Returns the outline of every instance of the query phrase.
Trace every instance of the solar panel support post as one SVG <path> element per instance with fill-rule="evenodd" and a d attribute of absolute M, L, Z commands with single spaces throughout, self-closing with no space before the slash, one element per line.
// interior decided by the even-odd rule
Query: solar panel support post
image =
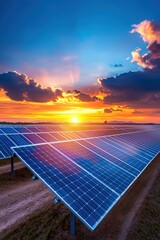
<path fill-rule="evenodd" d="M 15 177 L 13 176 L 15 176 L 14 167 L 14 163 L 15 153 L 11 158 L 11 176 Z"/>
<path fill-rule="evenodd" d="M 70 210 L 70 234 L 71 236 L 75 236 L 76 234 L 76 217 Z"/>

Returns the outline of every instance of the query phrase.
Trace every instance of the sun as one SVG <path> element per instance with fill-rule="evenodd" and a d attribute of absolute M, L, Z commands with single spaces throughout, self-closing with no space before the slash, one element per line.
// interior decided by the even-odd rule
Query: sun
<path fill-rule="evenodd" d="M 74 123 L 79 123 L 80 121 L 80 120 L 77 116 L 73 116 L 71 119 L 71 122 Z"/>

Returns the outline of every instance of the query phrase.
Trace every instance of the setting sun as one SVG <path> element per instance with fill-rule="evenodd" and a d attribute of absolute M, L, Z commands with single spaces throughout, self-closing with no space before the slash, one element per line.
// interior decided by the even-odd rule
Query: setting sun
<path fill-rule="evenodd" d="M 74 116 L 73 118 L 72 116 L 71 122 L 74 123 L 79 123 L 80 121 L 78 117 Z"/>

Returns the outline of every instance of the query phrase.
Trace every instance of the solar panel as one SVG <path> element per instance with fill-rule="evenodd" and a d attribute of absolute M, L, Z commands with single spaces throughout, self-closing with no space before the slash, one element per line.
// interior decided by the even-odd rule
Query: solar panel
<path fill-rule="evenodd" d="M 27 126 L 26 128 L 31 132 L 38 133 L 36 132 L 41 132 L 41 131 L 38 127 L 34 126 Z"/>
<path fill-rule="evenodd" d="M 13 135 L 9 134 L 6 136 L 16 144 L 14 145 L 27 145 L 31 144 L 31 141 L 30 141 L 23 136 L 24 135 L 18 134 L 11 134 Z"/>
<path fill-rule="evenodd" d="M 24 126 L 20 127 L 15 127 L 14 125 L 13 129 L 17 131 L 19 133 L 31 133 L 31 131 Z"/>
<path fill-rule="evenodd" d="M 62 141 L 68 139 L 66 137 L 61 134 L 61 132 L 53 132 L 55 133 L 50 133 L 50 135 L 54 137 L 57 141 Z"/>
<path fill-rule="evenodd" d="M 17 133 L 16 129 L 15 131 L 13 127 L 5 127 L 0 129 L 4 132 L 3 133 L 9 134 L 12 133 Z"/>
<path fill-rule="evenodd" d="M 3 153 L 0 151 L 0 159 L 3 159 L 4 157 Z"/>
<path fill-rule="evenodd" d="M 46 141 L 40 137 L 36 134 L 32 134 L 34 133 L 30 134 L 23 134 L 24 137 L 29 141 L 34 144 L 38 143 L 42 143 Z"/>
<path fill-rule="evenodd" d="M 59 151 L 67 156 L 84 169 L 89 172 L 101 181 L 107 186 L 113 189 L 117 194 L 121 194 L 124 190 L 133 180 L 135 176 L 131 173 L 121 167 L 120 165 L 114 164 L 114 162 L 109 161 L 100 155 L 95 152 L 91 151 L 78 143 L 82 143 L 81 142 L 77 142 L 64 142 L 63 144 L 59 143 L 55 145 L 54 145 Z"/>
<path fill-rule="evenodd" d="M 13 153 L 12 149 L 10 148 L 16 145 L 11 141 L 11 139 L 10 141 L 8 137 L 4 135 L 0 135 L 0 150 L 5 158 L 10 157 Z"/>
<path fill-rule="evenodd" d="M 0 135 L 6 135 L 9 139 L 13 145 L 12 146 L 17 145 L 17 146 L 22 145 L 35 144 L 39 143 L 48 142 L 62 141 L 70 139 L 77 139 L 93 137 L 106 136 L 111 135 L 120 134 L 128 129 L 135 129 L 135 131 L 143 129 L 147 130 L 148 129 L 155 129 L 155 127 L 156 126 L 133 126 L 135 127 L 124 126 L 122 131 L 122 127 L 109 126 L 105 126 L 105 130 L 103 125 L 97 125 L 89 126 L 91 125 L 84 126 L 79 127 L 83 129 L 82 131 L 59 131 L 62 129 L 62 126 L 38 125 L 0 125 Z M 6 150 L 7 152 L 7 156 L 6 153 L 2 150 L 7 148 L 7 146 L 3 146 L 4 147 L 1 146 L 2 151 L 1 152 L 4 156 L 5 157 L 9 157 L 8 152 L 13 153 L 9 150 Z M 149 145 L 150 154 L 154 155 L 155 153 L 155 149 L 153 150 Z M 58 131 L 56 132 L 49 132 L 54 129 L 58 129 Z M 94 128 L 94 130 L 89 130 L 89 129 Z M 99 128 L 95 131 L 96 127 Z M 88 130 L 84 130 L 84 129 L 88 128 Z M 11 148 L 11 145 L 7 145 Z M 141 145 L 143 148 L 143 143 Z M 64 126 L 63 126 L 64 129 L 66 127 Z M 36 132 L 31 132 L 31 131 L 35 131 Z M 157 127 L 156 129 L 158 129 L 158 125 Z M 129 131 L 131 130 L 127 130 L 127 132 Z M 132 140 L 134 141 L 134 137 Z M 78 128 L 77 126 L 76 129 Z"/>
<path fill-rule="evenodd" d="M 4 133 L 0 128 L 0 134 L 4 134 Z"/>
<path fill-rule="evenodd" d="M 37 137 L 38 136 L 43 139 L 45 140 L 43 141 L 49 142 L 53 142 L 58 140 L 55 138 L 55 137 L 48 133 L 37 133 Z"/>
<path fill-rule="evenodd" d="M 159 134 L 159 132 L 153 131 L 146 131 L 148 132 L 139 133 L 138 136 L 135 132 L 130 139 L 129 136 L 130 136 L 129 134 L 127 139 L 126 140 L 125 136 L 121 135 L 117 136 L 114 136 L 114 138 L 119 139 L 126 144 L 131 144 L 131 146 L 133 146 L 137 149 L 138 147 L 138 149 L 142 148 L 148 152 L 153 155 L 159 150 L 159 140 L 158 143 L 153 145 L 153 141 L 155 141 L 152 135 Z M 148 143 L 150 138 L 151 140 L 152 138 L 151 144 Z"/>
<path fill-rule="evenodd" d="M 145 132 L 133 133 L 109 137 L 92 138 L 82 140 L 58 142 L 57 143 L 36 145 L 20 147 L 14 147 L 13 150 L 18 157 L 51 189 L 72 212 L 84 222 L 89 229 L 94 230 L 110 210 L 148 165 L 160 149 L 160 133 L 155 131 L 149 131 Z M 136 144 L 132 146 L 132 136 Z M 122 148 L 120 144 L 120 140 L 122 144 Z M 141 144 L 143 145 L 141 150 Z"/>

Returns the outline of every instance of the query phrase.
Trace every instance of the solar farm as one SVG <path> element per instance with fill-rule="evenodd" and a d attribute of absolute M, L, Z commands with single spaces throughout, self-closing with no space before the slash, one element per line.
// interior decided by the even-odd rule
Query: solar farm
<path fill-rule="evenodd" d="M 160 149 L 160 125 L 97 125 L 92 124 L 78 126 L 74 125 L 44 125 L 38 124 L 36 125 L 0 125 L 0 162 L 7 158 L 11 158 L 11 175 L 16 178 L 14 167 L 14 161 L 15 157 L 22 161 L 33 174 L 34 178 L 38 178 L 53 193 L 54 201 L 63 203 L 70 211 L 70 235 L 76 235 L 76 217 L 90 230 L 94 231 L 112 210 L 125 193 L 139 177 L 151 162 L 158 156 Z"/>

